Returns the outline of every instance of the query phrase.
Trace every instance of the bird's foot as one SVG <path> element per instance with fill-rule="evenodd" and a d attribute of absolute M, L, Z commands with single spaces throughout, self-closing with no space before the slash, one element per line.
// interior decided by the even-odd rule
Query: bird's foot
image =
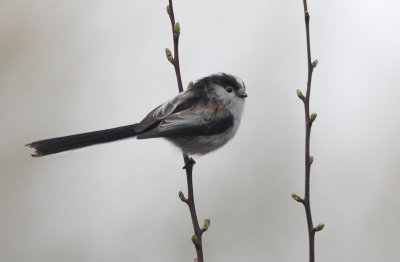
<path fill-rule="evenodd" d="M 183 168 L 181 169 L 186 169 L 190 168 L 189 169 L 193 168 L 194 164 L 196 163 L 194 159 L 190 157 L 189 159 L 189 157 L 185 157 L 185 164 Z"/>

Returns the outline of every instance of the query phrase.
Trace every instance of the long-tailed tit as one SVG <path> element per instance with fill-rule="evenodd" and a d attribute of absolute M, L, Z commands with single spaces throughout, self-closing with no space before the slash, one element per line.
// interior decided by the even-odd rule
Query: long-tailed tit
<path fill-rule="evenodd" d="M 161 137 L 165 138 L 181 149 L 185 155 L 204 155 L 225 145 L 237 132 L 247 96 L 244 83 L 238 78 L 228 74 L 217 74 L 200 79 L 190 88 L 154 109 L 139 123 L 110 129 L 60 137 L 33 142 L 27 145 L 37 151 L 31 156 L 38 157 L 97 144 L 109 142 L 136 136 L 139 139 L 156 138 Z"/>

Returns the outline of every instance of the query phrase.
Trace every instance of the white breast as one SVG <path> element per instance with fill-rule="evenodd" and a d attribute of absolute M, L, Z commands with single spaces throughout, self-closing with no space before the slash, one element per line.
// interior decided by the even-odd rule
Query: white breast
<path fill-rule="evenodd" d="M 228 141 L 234 137 L 238 130 L 245 103 L 243 99 L 238 98 L 234 103 L 232 103 L 228 106 L 228 110 L 233 114 L 234 118 L 234 125 L 223 133 L 209 136 L 201 136 L 181 137 L 167 138 L 168 140 L 181 149 L 184 154 L 189 155 L 203 155 L 215 150 L 225 145 Z"/>

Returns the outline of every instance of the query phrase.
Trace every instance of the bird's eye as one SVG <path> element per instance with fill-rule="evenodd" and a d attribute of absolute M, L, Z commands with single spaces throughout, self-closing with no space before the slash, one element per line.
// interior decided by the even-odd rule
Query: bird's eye
<path fill-rule="evenodd" d="M 231 92 L 233 91 L 232 87 L 228 87 L 230 86 L 226 87 L 226 91 L 230 93 Z"/>

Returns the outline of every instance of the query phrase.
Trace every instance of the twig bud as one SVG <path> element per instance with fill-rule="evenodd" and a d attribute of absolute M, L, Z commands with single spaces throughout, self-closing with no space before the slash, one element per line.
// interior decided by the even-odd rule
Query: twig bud
<path fill-rule="evenodd" d="M 179 23 L 175 23 L 174 28 L 174 37 L 175 39 L 179 38 L 180 34 L 180 25 Z"/>
<path fill-rule="evenodd" d="M 318 64 L 318 60 L 317 59 L 312 62 L 312 67 L 315 68 Z"/>
<path fill-rule="evenodd" d="M 166 48 L 165 51 L 166 56 L 168 60 L 168 61 L 172 63 L 173 61 L 173 57 L 170 49 Z"/>
<path fill-rule="evenodd" d="M 179 191 L 179 199 L 180 197 L 181 201 L 186 202 L 187 200 L 184 195 L 182 191 Z"/>
<path fill-rule="evenodd" d="M 310 117 L 311 122 L 314 122 L 317 117 L 317 113 L 312 113 Z"/>
<path fill-rule="evenodd" d="M 321 223 L 317 225 L 314 229 L 316 232 L 320 231 L 326 226 L 322 223 Z"/>
<path fill-rule="evenodd" d="M 308 11 L 305 11 L 305 17 L 307 18 L 311 17 L 310 16 Z"/>
<path fill-rule="evenodd" d="M 167 12 L 170 13 L 170 5 L 167 5 L 166 8 Z"/>
<path fill-rule="evenodd" d="M 310 156 L 309 159 L 310 164 L 312 164 L 314 160 L 314 156 Z"/>
<path fill-rule="evenodd" d="M 304 96 L 302 92 L 298 89 L 297 90 L 297 95 L 300 99 L 304 100 Z"/>
<path fill-rule="evenodd" d="M 205 219 L 204 222 L 202 229 L 203 231 L 207 231 L 210 226 L 210 219 Z"/>
<path fill-rule="evenodd" d="M 303 199 L 296 194 L 294 193 L 292 193 L 292 198 L 296 201 L 301 203 L 302 201 L 303 203 Z"/>
<path fill-rule="evenodd" d="M 198 245 L 198 237 L 195 235 L 192 236 L 192 241 L 194 245 Z"/>
<path fill-rule="evenodd" d="M 188 84 L 187 89 L 191 88 L 193 85 L 194 84 L 193 81 L 190 81 Z"/>

